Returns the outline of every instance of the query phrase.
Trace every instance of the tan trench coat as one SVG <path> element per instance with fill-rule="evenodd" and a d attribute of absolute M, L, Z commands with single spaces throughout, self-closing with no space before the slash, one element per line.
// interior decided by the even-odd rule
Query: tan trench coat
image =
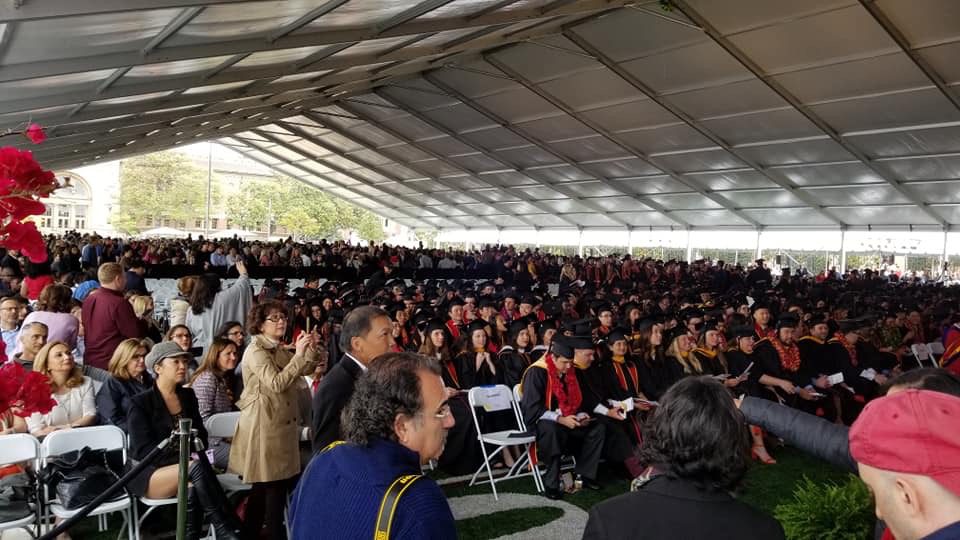
<path fill-rule="evenodd" d="M 229 455 L 229 470 L 240 475 L 245 483 L 266 482 L 287 479 L 299 474 L 301 468 L 299 442 L 303 426 L 309 425 L 309 419 L 301 417 L 300 397 L 302 377 L 314 371 L 317 359 L 315 352 L 308 352 L 303 356 L 297 356 L 258 334 L 247 347 L 242 360 L 244 390 L 237 403 L 240 417 Z"/>

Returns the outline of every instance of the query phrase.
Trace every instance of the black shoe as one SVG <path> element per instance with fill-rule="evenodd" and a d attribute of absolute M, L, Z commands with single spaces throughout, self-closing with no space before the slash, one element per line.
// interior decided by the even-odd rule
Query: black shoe
<path fill-rule="evenodd" d="M 598 491 L 602 490 L 602 486 L 594 480 L 592 480 L 583 476 L 578 476 L 577 478 L 581 483 L 582 488 L 589 489 L 594 491 Z"/>
<path fill-rule="evenodd" d="M 564 495 L 563 491 L 559 489 L 551 488 L 547 487 L 544 491 L 544 496 L 552 500 L 562 500 Z"/>

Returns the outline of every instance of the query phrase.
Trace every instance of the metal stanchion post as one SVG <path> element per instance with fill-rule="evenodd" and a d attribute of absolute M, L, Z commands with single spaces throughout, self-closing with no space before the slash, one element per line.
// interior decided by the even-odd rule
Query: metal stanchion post
<path fill-rule="evenodd" d="M 189 475 L 189 466 L 191 447 L 190 443 L 192 424 L 192 420 L 188 418 L 184 418 L 179 420 L 179 479 L 177 498 L 177 511 L 176 534 L 177 540 L 185 540 L 187 517 L 187 506 Z"/>

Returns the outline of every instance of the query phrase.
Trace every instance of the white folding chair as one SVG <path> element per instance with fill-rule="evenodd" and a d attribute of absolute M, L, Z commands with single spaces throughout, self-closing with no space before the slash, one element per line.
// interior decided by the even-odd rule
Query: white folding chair
<path fill-rule="evenodd" d="M 932 363 L 934 367 L 938 367 L 940 364 L 940 360 L 945 352 L 945 349 L 941 341 L 935 341 L 927 344 L 928 351 L 930 352 L 930 358 Z"/>
<path fill-rule="evenodd" d="M 479 407 L 488 413 L 511 410 L 516 415 L 514 394 L 506 385 L 472 387 L 468 394 L 468 401 L 484 460 L 471 479 L 470 485 L 477 483 L 477 478 L 485 468 L 489 479 L 478 483 L 489 481 L 496 501 L 498 496 L 495 486 L 496 482 L 533 474 L 536 487 L 540 490 L 539 471 L 538 467 L 531 467 L 532 473 L 519 473 L 528 461 L 530 446 L 536 439 L 534 435 L 526 435 L 522 429 L 515 429 L 484 433 L 481 429 L 476 408 Z M 524 452 L 505 475 L 495 479 L 490 464 L 491 460 L 511 446 L 524 446 Z M 488 453 L 486 444 L 496 445 L 496 449 Z"/>
<path fill-rule="evenodd" d="M 212 415 L 204 421 L 204 425 L 210 438 L 234 438 L 240 415 L 239 411 L 220 413 Z M 217 475 L 218 480 L 226 493 L 230 494 L 251 489 L 250 485 L 243 482 L 237 474 L 231 473 L 223 473 Z"/>
<path fill-rule="evenodd" d="M 927 344 L 913 344 L 910 349 L 916 360 L 920 368 L 924 367 L 923 361 L 929 361 L 935 365 L 935 361 L 931 358 L 931 352 Z"/>
<path fill-rule="evenodd" d="M 42 442 L 41 464 L 45 465 L 50 458 L 72 451 L 88 447 L 92 449 L 122 450 L 122 461 L 126 464 L 127 456 L 126 438 L 123 431 L 116 426 L 108 425 L 57 431 L 48 434 Z M 101 516 L 101 526 L 105 516 L 110 513 L 120 512 L 123 517 L 126 525 L 128 540 L 139 540 L 139 531 L 136 525 L 136 506 L 133 499 L 128 495 L 117 500 L 105 502 L 91 512 L 89 516 Z M 48 488 L 43 486 L 44 500 L 48 503 L 45 505 L 48 519 L 50 514 L 60 519 L 66 519 L 76 514 L 78 510 L 68 510 L 51 497 Z M 123 531 L 122 527 L 117 539 L 119 539 Z"/>
<path fill-rule="evenodd" d="M 41 453 L 39 442 L 36 438 L 29 434 L 14 434 L 3 436 L 0 441 L 0 465 L 26 463 L 36 471 L 38 469 Z M 36 537 L 35 533 L 39 533 L 40 515 L 40 508 L 38 505 L 27 515 L 22 518 L 4 522 L 0 522 L 0 535 L 2 531 L 21 528 L 27 530 L 32 536 Z M 29 525 L 34 526 L 34 531 L 30 531 Z"/>

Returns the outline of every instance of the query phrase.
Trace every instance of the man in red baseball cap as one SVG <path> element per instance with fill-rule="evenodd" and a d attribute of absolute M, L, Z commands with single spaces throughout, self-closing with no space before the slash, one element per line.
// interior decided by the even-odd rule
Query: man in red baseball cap
<path fill-rule="evenodd" d="M 960 398 L 935 391 L 908 389 L 871 401 L 849 431 L 849 446 L 851 455 L 858 464 L 860 476 L 874 494 L 877 518 L 883 519 L 897 540 L 937 540 L 960 539 Z"/>

